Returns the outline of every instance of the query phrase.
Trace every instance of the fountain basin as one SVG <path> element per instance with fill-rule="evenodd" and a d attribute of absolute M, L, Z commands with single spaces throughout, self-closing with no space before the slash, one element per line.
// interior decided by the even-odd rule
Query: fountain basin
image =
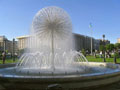
<path fill-rule="evenodd" d="M 87 72 L 82 74 L 78 73 L 69 74 L 61 75 L 43 75 L 37 76 L 39 75 L 30 76 L 32 75 L 22 75 L 2 74 L 4 73 L 0 72 L 0 86 L 6 89 L 12 90 L 16 89 L 19 90 L 26 89 L 28 90 L 33 89 L 31 90 L 38 89 L 36 90 L 40 89 L 41 90 L 53 88 L 61 88 L 65 90 L 69 89 L 73 89 L 86 88 L 100 86 L 109 84 L 114 83 L 120 81 L 120 66 L 116 64 L 109 63 L 105 63 L 89 62 L 88 66 L 92 68 L 92 69 L 95 68 L 95 71 L 97 71 L 102 68 L 102 71 L 96 72 L 95 72 L 87 73 Z M 3 65 L 0 70 L 0 71 L 6 67 L 7 68 L 15 65 L 8 65 L 8 67 Z M 104 72 L 103 69 L 103 68 L 105 68 Z M 96 69 L 97 67 L 97 70 Z"/>

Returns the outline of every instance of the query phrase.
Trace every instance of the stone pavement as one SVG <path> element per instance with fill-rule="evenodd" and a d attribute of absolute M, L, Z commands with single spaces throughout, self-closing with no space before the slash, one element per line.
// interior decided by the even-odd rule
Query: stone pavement
<path fill-rule="evenodd" d="M 120 90 L 120 82 L 116 82 L 118 83 L 111 84 L 104 86 L 95 88 L 85 89 L 79 89 L 82 90 Z"/>
<path fill-rule="evenodd" d="M 93 88 L 81 89 L 69 89 L 72 90 L 120 90 L 120 82 L 117 82 L 117 83 L 104 86 L 100 87 Z M 6 90 L 4 88 L 0 87 L 0 90 Z M 62 89 L 57 89 L 60 90 L 64 90 Z M 45 88 L 45 90 L 46 90 L 46 89 Z M 50 88 L 50 90 L 51 90 L 51 89 Z M 55 90 L 56 90 L 56 89 L 55 88 Z"/>

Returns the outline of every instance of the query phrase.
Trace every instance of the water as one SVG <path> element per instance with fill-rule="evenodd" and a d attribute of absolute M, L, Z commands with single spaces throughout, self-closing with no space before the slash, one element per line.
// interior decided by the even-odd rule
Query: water
<path fill-rule="evenodd" d="M 54 7 L 47 7 L 40 10 L 35 16 L 33 20 L 31 29 L 31 33 L 26 43 L 27 44 L 27 48 L 26 51 L 21 57 L 16 67 L 17 68 L 21 69 L 21 71 L 27 71 L 32 70 L 34 69 L 38 74 L 38 72 L 43 73 L 62 73 L 79 72 L 84 71 L 85 67 L 86 66 L 74 65 L 74 63 L 78 61 L 81 62 L 87 62 L 87 59 L 80 53 L 74 50 L 74 38 L 72 34 L 72 24 L 69 16 L 63 9 L 56 7 L 52 6 Z M 83 68 L 80 68 L 81 67 Z"/>

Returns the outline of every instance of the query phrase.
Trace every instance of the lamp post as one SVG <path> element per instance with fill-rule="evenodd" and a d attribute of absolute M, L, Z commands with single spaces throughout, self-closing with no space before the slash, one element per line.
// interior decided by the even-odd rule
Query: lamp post
<path fill-rule="evenodd" d="M 4 44 L 3 42 L 4 46 L 4 53 L 6 50 L 6 39 L 4 39 Z"/>
<path fill-rule="evenodd" d="M 93 51 L 92 39 L 92 29 L 91 31 L 91 55 L 93 55 L 92 49 Z"/>
<path fill-rule="evenodd" d="M 14 56 L 15 52 L 15 39 L 13 37 L 13 43 L 12 41 L 13 47 L 13 63 L 15 60 L 15 54 Z"/>
<path fill-rule="evenodd" d="M 92 23 L 90 23 L 89 26 L 90 29 L 91 27 L 91 56 L 93 54 L 92 49 L 93 51 L 92 39 Z"/>
<path fill-rule="evenodd" d="M 103 61 L 106 62 L 105 57 L 105 35 L 103 33 L 103 48 L 104 46 L 103 51 L 104 56 L 103 57 Z"/>

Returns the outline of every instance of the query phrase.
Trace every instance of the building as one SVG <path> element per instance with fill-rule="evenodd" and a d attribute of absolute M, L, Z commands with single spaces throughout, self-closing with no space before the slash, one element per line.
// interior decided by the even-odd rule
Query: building
<path fill-rule="evenodd" d="M 0 36 L 0 51 L 4 51 L 6 47 L 5 46 L 6 43 L 4 42 L 8 39 L 4 36 Z"/>
<path fill-rule="evenodd" d="M 14 41 L 14 44 L 13 41 L 8 40 L 5 36 L 0 36 L 0 51 L 7 51 L 8 53 L 12 53 L 14 48 L 14 52 L 17 52 L 18 48 L 17 47 L 17 41 Z"/>
<path fill-rule="evenodd" d="M 117 43 L 120 43 L 120 38 L 118 38 L 117 41 Z"/>
<path fill-rule="evenodd" d="M 87 36 L 74 33 L 73 32 L 74 36 L 75 44 L 75 49 L 78 51 L 83 49 L 90 50 L 91 48 L 91 37 Z M 28 34 L 27 36 L 23 36 L 17 37 L 18 41 L 18 48 L 19 50 L 27 48 L 27 47 L 26 43 L 28 38 L 29 38 Z M 93 47 L 92 45 L 93 49 L 94 50 L 98 50 L 99 49 L 99 45 L 101 45 L 101 39 L 96 39 L 92 38 L 92 43 Z M 106 39 L 106 44 L 111 42 L 107 40 Z"/>
<path fill-rule="evenodd" d="M 88 50 L 90 51 L 91 49 L 91 37 L 83 35 L 77 34 L 74 33 L 75 41 L 75 47 L 77 51 L 78 49 L 78 51 L 83 49 Z M 100 41 L 101 40 L 92 38 L 92 46 L 93 50 L 98 50 L 100 45 Z"/>
<path fill-rule="evenodd" d="M 89 49 L 90 50 L 91 47 L 91 44 L 90 43 L 91 43 L 91 38 L 87 36 L 81 35 L 80 34 L 74 34 L 74 38 L 75 38 L 75 49 L 78 50 L 78 51 L 82 49 Z M 92 42 L 93 43 L 93 42 Z M 93 45 L 93 44 L 92 45 Z"/>
<path fill-rule="evenodd" d="M 100 41 L 100 45 L 104 45 L 105 43 L 105 45 L 110 44 L 110 41 L 108 40 L 104 40 L 104 43 L 102 39 L 97 39 Z"/>
<path fill-rule="evenodd" d="M 4 36 L 0 36 L 0 51 L 7 51 L 5 50 L 10 51 L 11 51 L 11 42 Z"/>
<path fill-rule="evenodd" d="M 19 50 L 27 48 L 26 47 L 26 42 L 29 37 L 28 35 L 24 36 L 17 37 L 18 41 L 18 48 Z"/>

